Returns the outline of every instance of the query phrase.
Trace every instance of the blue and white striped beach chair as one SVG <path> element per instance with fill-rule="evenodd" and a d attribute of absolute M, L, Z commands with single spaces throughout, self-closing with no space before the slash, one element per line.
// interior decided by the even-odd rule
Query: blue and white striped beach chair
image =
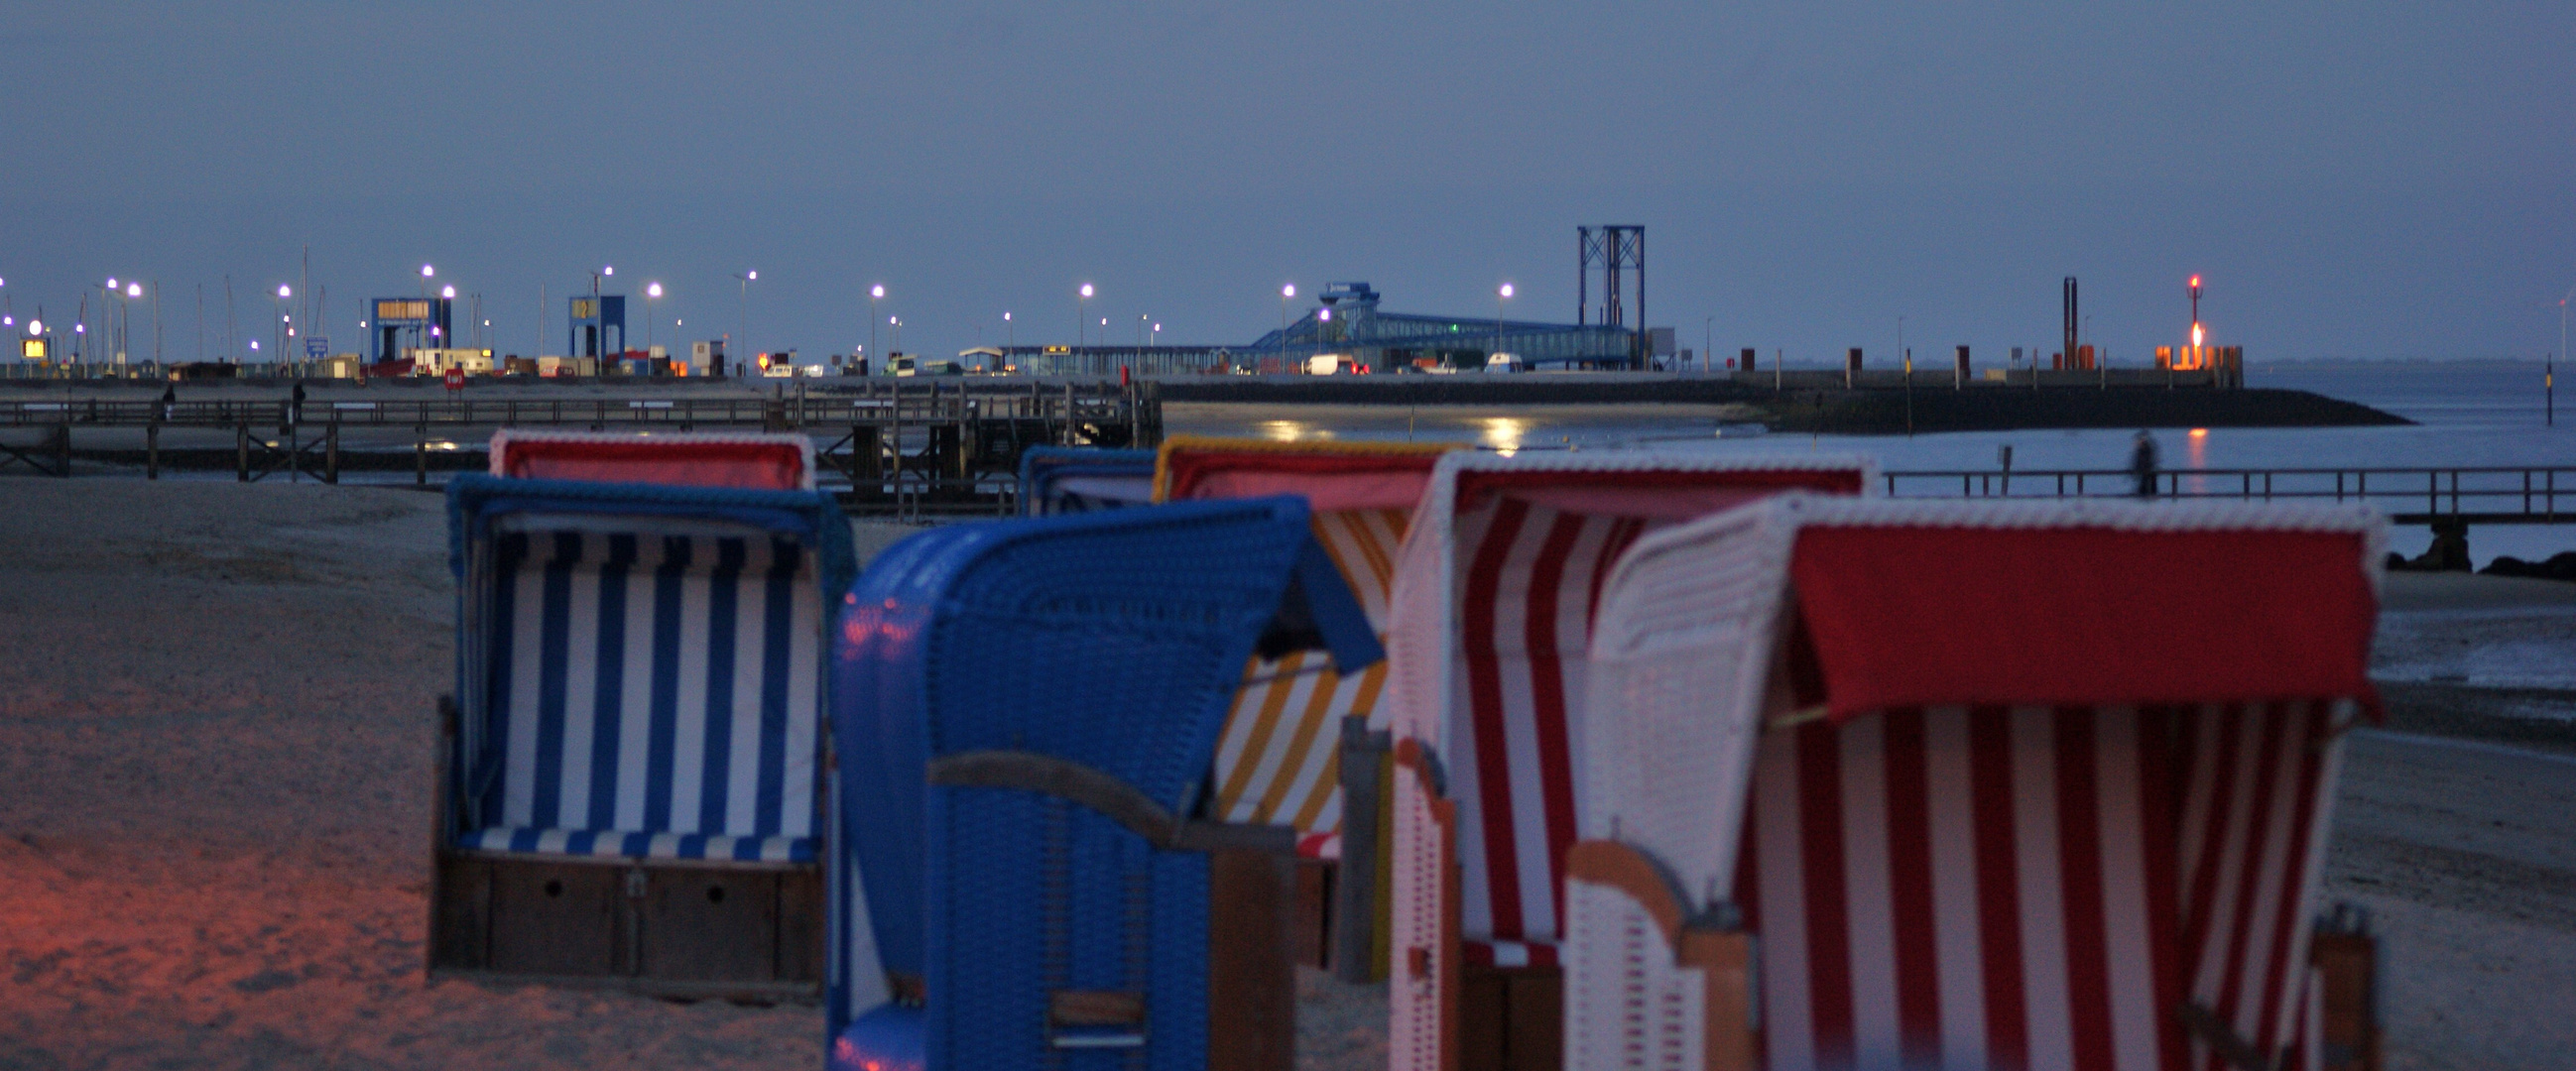
<path fill-rule="evenodd" d="M 450 484 L 452 559 L 460 584 L 458 694 L 446 707 L 438 765 L 432 969 L 614 984 L 680 995 L 817 993 L 821 972 L 821 881 L 826 607 L 856 572 L 846 521 L 826 494 L 517 479 L 467 475 Z"/>
<path fill-rule="evenodd" d="M 1074 447 L 1032 447 L 1023 453 L 1020 465 L 1020 512 L 1027 517 L 1080 512 L 1147 504 L 1153 499 L 1158 451 L 1153 450 Z"/>
<path fill-rule="evenodd" d="M 1312 532 L 1302 499 L 1274 498 L 1161 506 L 945 528 L 908 539 L 879 557 L 845 602 L 836 651 L 834 718 L 843 787 L 829 1004 L 834 1068 L 871 1069 L 1286 1066 L 1293 1050 L 1293 979 L 1285 937 L 1292 829 L 1199 821 L 1219 731 L 1256 650 L 1326 648 L 1344 673 L 1382 656 L 1358 604 Z"/>

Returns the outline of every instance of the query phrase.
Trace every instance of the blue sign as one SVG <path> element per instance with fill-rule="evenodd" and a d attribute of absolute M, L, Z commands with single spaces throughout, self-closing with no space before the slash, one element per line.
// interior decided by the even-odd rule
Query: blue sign
<path fill-rule="evenodd" d="M 304 347 L 305 352 L 308 358 L 321 359 L 329 356 L 329 344 L 327 338 L 321 337 L 306 337 Z"/>

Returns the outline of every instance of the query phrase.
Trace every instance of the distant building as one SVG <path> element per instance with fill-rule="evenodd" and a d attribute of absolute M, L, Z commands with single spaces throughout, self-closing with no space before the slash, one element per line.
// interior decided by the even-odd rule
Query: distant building
<path fill-rule="evenodd" d="M 1551 323 L 1468 316 L 1444 316 L 1380 311 L 1381 295 L 1365 282 L 1330 282 L 1300 319 L 1240 346 L 1041 345 L 974 348 L 960 358 L 1008 365 L 1031 374 L 1114 374 L 1123 366 L 1140 375 L 1239 370 L 1266 373 L 1306 372 L 1319 356 L 1334 358 L 1333 366 L 1378 373 L 1411 370 L 1481 371 L 1495 353 L 1511 354 L 1522 367 L 1568 369 L 1631 368 L 1643 357 L 1637 330 L 1618 326 Z M 1670 328 L 1652 334 L 1657 357 L 1671 354 Z"/>

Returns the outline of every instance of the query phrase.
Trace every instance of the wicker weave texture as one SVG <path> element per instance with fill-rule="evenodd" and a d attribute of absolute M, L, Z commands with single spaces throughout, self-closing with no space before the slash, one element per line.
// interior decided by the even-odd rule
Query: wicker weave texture
<path fill-rule="evenodd" d="M 1175 814 L 1188 814 L 1205 789 L 1216 738 L 1256 638 L 1279 607 L 1308 533 L 1308 514 L 1296 500 L 1272 499 L 1129 509 L 940 529 L 891 548 L 853 590 L 843 612 L 839 658 L 847 687 L 834 699 L 847 801 L 843 823 L 863 877 L 834 901 L 843 919 L 868 916 L 884 967 L 923 975 L 930 995 L 923 1019 L 929 1062 L 941 1067 L 1186 1067 L 1205 1062 L 1207 865 L 1203 856 L 1161 850 L 1103 816 L 1056 797 L 1010 789 L 922 786 L 922 763 L 942 755 L 989 750 L 1032 752 L 1113 775 Z M 1047 1018 L 1048 993 L 1064 989 L 1144 993 L 1146 1043 L 1139 1049 L 1061 1048 Z M 836 985 L 831 1018 L 836 1030 L 858 1011 L 846 998 L 865 987 Z M 854 955 L 839 964 L 845 975 L 868 968 Z M 917 882 L 923 896 L 901 896 L 903 882 Z"/>

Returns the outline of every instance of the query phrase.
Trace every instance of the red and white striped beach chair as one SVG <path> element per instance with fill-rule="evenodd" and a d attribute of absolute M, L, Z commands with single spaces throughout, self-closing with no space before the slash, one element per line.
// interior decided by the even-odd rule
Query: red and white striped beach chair
<path fill-rule="evenodd" d="M 2314 1066 L 2320 1058 L 2307 945 L 2344 729 L 2375 702 L 2364 674 L 2376 609 L 2382 522 L 2364 509 L 2057 503 L 1973 504 L 1784 496 L 1640 539 L 1606 579 L 1592 641 L 1584 836 L 1568 863 L 1566 1050 L 1572 1068 L 2056 1068 L 2129 1071 Z"/>
<path fill-rule="evenodd" d="M 492 437 L 489 447 L 489 472 L 498 477 L 795 491 L 815 490 L 815 452 L 811 439 L 797 434 L 724 433 L 637 434 L 621 432 L 534 431 L 504 428 Z"/>
<path fill-rule="evenodd" d="M 1871 482 L 1859 459 L 1613 451 L 1447 455 L 1435 470 L 1398 567 L 1390 632 L 1391 714 L 1399 772 L 1394 780 L 1392 1063 L 1398 1069 L 1552 1068 L 1559 1064 L 1558 959 L 1563 861 L 1580 828 L 1578 772 L 1587 640 L 1599 581 L 1623 549 L 1646 532 L 1792 488 L 1857 495 Z"/>
<path fill-rule="evenodd" d="M 1300 960 L 1322 964 L 1329 931 L 1341 930 L 1354 945 L 1343 953 L 1364 961 L 1372 936 L 1384 933 L 1378 881 L 1387 840 L 1377 833 L 1382 807 L 1363 806 L 1370 827 L 1351 839 L 1369 852 L 1370 865 L 1343 867 L 1345 797 L 1340 759 L 1348 717 L 1382 735 L 1388 726 L 1380 701 L 1387 670 L 1382 660 L 1354 678 L 1337 675 L 1318 652 L 1291 652 L 1275 660 L 1254 656 L 1221 738 L 1213 776 L 1211 818 L 1227 822 L 1292 826 L 1298 833 L 1300 868 L 1296 937 Z M 1391 443 L 1296 442 L 1175 436 L 1162 446 L 1156 473 L 1157 501 L 1299 495 L 1308 499 L 1317 540 L 1330 554 L 1383 641 L 1396 563 L 1413 512 L 1438 458 L 1456 446 Z M 1349 963 L 1346 978 L 1384 966 L 1380 956 L 1374 964 Z"/>

